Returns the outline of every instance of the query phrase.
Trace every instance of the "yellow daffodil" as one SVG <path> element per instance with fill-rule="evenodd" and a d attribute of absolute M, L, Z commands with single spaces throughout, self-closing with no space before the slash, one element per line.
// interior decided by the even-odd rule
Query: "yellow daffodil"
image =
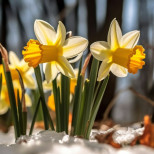
<path fill-rule="evenodd" d="M 29 68 L 28 64 L 23 60 L 20 61 L 14 52 L 10 51 L 9 54 L 10 65 L 9 66 L 11 74 L 14 87 L 14 91 L 16 99 L 17 101 L 17 90 L 19 90 L 20 98 L 21 96 L 21 89 L 19 81 L 19 76 L 16 69 L 18 69 L 20 72 L 21 76 L 22 76 L 25 87 L 34 89 L 36 86 L 35 87 L 35 82 L 33 78 L 32 77 L 33 69 Z M 6 113 L 10 106 L 9 99 L 8 91 L 7 89 L 5 77 L 3 67 L 1 63 L 0 68 L 0 72 L 2 75 L 2 88 L 0 98 L 0 115 Z M 28 94 L 25 94 L 25 98 L 26 104 L 27 107 L 31 106 L 31 100 Z"/>
<path fill-rule="evenodd" d="M 8 110 L 10 107 L 10 102 L 9 104 L 10 100 L 9 102 L 9 96 L 6 84 L 3 84 L 2 87 L 0 98 L 0 115 L 5 114 Z M 21 99 L 21 91 L 20 86 L 18 82 L 14 82 L 13 85 L 14 83 L 14 90 L 16 101 L 17 103 L 17 90 L 19 90 L 19 94 Z M 32 103 L 30 98 L 28 94 L 25 94 L 25 98 L 26 106 L 29 107 L 30 107 Z"/>
<path fill-rule="evenodd" d="M 34 24 L 34 28 L 35 34 L 38 40 L 39 41 L 30 39 L 26 47 L 23 49 L 25 49 L 22 53 L 26 62 L 28 62 L 28 65 L 33 67 L 37 67 L 40 63 L 44 63 L 43 66 L 44 71 L 47 82 L 51 81 L 52 80 L 56 77 L 58 72 L 60 72 L 65 75 L 74 79 L 75 75 L 72 67 L 67 59 L 72 58 L 78 59 L 77 57 L 81 55 L 86 48 L 88 44 L 88 42 L 85 38 L 78 36 L 71 37 L 67 39 L 66 38 L 66 30 L 62 22 L 59 21 L 59 24 L 57 30 L 57 34 L 56 32 L 52 26 L 48 23 L 44 21 L 40 20 L 36 20 Z"/>
<path fill-rule="evenodd" d="M 14 52 L 10 51 L 9 54 L 9 59 L 10 63 L 9 67 L 11 72 L 11 75 L 13 80 L 18 80 L 19 82 L 19 77 L 18 73 L 16 69 L 18 69 L 22 77 L 25 87 L 28 88 L 35 89 L 36 87 L 35 81 L 33 77 L 32 78 L 33 70 L 33 69 L 29 67 L 27 63 L 23 60 L 25 59 L 19 60 L 19 59 Z"/>
<path fill-rule="evenodd" d="M 128 72 L 133 74 L 137 73 L 138 69 L 142 69 L 142 66 L 146 63 L 142 60 L 145 58 L 144 49 L 141 45 L 136 45 L 139 39 L 140 33 L 140 32 L 136 30 L 129 32 L 122 36 L 122 33 L 118 23 L 114 18 L 110 26 L 107 39 L 107 42 L 103 41 L 94 42 L 90 47 L 91 52 L 94 57 L 98 60 L 103 61 L 99 69 L 98 77 L 97 80 L 100 81 L 104 79 L 109 73 L 110 71 L 115 75 L 118 77 L 126 77 Z"/>

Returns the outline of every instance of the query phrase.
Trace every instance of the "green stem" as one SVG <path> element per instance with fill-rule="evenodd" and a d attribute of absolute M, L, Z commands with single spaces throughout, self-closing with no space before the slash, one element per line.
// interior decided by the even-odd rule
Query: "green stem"
<path fill-rule="evenodd" d="M 63 123 L 63 130 L 61 131 L 65 131 L 68 135 L 68 126 L 69 110 L 69 106 L 70 90 L 70 79 L 67 77 L 63 75 L 61 75 L 61 102 L 63 113 L 63 119 L 62 117 L 63 121 L 62 119 Z"/>
<path fill-rule="evenodd" d="M 82 128 L 81 125 L 82 127 L 83 118 L 85 110 L 84 106 L 85 108 L 85 105 L 86 101 L 85 103 L 86 98 L 85 97 L 88 92 L 89 88 L 88 90 L 89 85 L 89 81 L 90 80 L 86 79 L 84 85 L 84 89 L 82 95 L 81 101 L 81 105 L 79 111 L 80 109 L 80 115 L 79 113 L 80 116 L 78 120 L 79 121 L 77 127 L 77 135 L 83 136 L 84 132 L 83 133 Z"/>
<path fill-rule="evenodd" d="M 38 66 L 34 69 L 37 82 L 40 95 L 41 99 L 41 103 L 42 107 L 44 120 L 45 130 L 48 130 L 49 129 L 48 120 L 46 113 L 46 104 L 44 95 L 42 83 L 42 79 L 40 69 L 40 67 Z"/>
<path fill-rule="evenodd" d="M 61 132 L 61 119 L 60 104 L 60 91 L 59 86 L 57 89 L 57 83 L 55 78 L 52 82 L 53 86 L 53 91 L 55 104 L 56 118 L 56 130 L 57 132 Z"/>

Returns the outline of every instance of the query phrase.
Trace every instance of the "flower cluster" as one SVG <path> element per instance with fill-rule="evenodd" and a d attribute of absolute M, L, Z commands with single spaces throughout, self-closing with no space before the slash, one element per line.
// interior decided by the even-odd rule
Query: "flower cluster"
<path fill-rule="evenodd" d="M 38 40 L 29 40 L 29 41 L 23 51 L 24 60 L 28 63 L 29 66 L 36 67 L 42 62 L 44 70 L 46 79 L 48 82 L 54 80 L 58 73 L 59 72 L 69 77 L 73 78 L 75 77 L 74 72 L 72 67 L 69 63 L 67 59 L 69 58 L 73 58 L 77 56 L 81 53 L 87 48 L 88 42 L 85 38 L 79 36 L 71 37 L 66 40 L 66 29 L 60 21 L 57 30 L 57 34 L 53 27 L 46 22 L 41 20 L 36 20 L 34 24 L 34 28 L 35 34 Z M 90 47 L 90 50 L 92 54 L 97 60 L 102 61 L 99 71 L 98 76 L 98 81 L 102 80 L 108 75 L 110 70 L 115 76 L 122 77 L 126 77 L 128 72 L 133 74 L 137 73 L 138 69 L 141 69 L 144 64 L 145 64 L 143 60 L 145 58 L 144 49 L 141 45 L 136 45 L 139 39 L 140 32 L 136 30 L 128 33 L 122 36 L 122 32 L 116 19 L 113 19 L 110 26 L 107 39 L 107 42 L 103 41 L 94 42 Z"/>
<path fill-rule="evenodd" d="M 126 77 L 128 73 L 136 74 L 142 68 L 145 63 L 143 60 L 145 58 L 144 49 L 141 45 L 137 45 L 140 36 L 140 32 L 136 30 L 127 33 L 123 36 L 117 20 L 113 19 L 110 26 L 107 38 L 107 42 L 103 41 L 99 41 L 95 42 L 90 45 L 90 52 L 85 61 L 83 67 L 81 58 L 79 69 L 74 69 L 71 64 L 77 62 L 82 56 L 88 45 L 88 40 L 80 36 L 73 36 L 67 37 L 66 28 L 60 20 L 57 29 L 57 31 L 48 23 L 42 20 L 36 20 L 34 24 L 34 30 L 37 40 L 33 39 L 30 39 L 22 52 L 23 56 L 22 60 L 18 59 L 14 52 L 10 52 L 8 59 L 6 49 L 0 45 L 0 52 L 2 53 L 3 61 L 3 66 L 0 64 L 0 114 L 5 114 L 11 105 L 11 111 L 12 109 L 16 138 L 17 138 L 21 135 L 26 135 L 26 118 L 27 120 L 26 106 L 35 105 L 35 110 L 29 135 L 31 135 L 33 130 L 34 124 L 36 120 L 37 114 L 39 114 L 39 106 L 41 101 L 44 124 L 46 131 L 50 126 L 53 131 L 56 127 L 57 132 L 64 131 L 73 135 L 83 136 L 84 138 L 88 138 L 107 85 L 110 71 L 118 77 Z M 85 81 L 85 71 L 92 56 L 94 57 L 91 66 L 89 75 Z M 50 90 L 50 95 L 47 102 L 44 94 L 44 90 Z M 43 64 L 43 71 L 45 75 L 45 81 L 42 80 L 42 75 L 39 64 Z M 33 101 L 30 98 L 25 92 L 25 88 L 31 89 L 29 93 L 31 93 Z M 51 118 L 48 107 L 55 113 L 56 118 Z M 38 87 L 37 88 L 33 76 L 33 72 L 35 75 Z M 99 61 L 102 62 L 99 68 Z"/>

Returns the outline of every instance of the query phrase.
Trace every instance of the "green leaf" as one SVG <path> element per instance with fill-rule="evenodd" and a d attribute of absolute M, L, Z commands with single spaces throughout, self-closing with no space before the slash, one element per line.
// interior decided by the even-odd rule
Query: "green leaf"
<path fill-rule="evenodd" d="M 42 97 L 39 97 L 37 103 L 34 114 L 31 125 L 29 133 L 29 135 L 32 135 L 33 130 L 36 119 L 39 109 L 41 98 Z"/>
<path fill-rule="evenodd" d="M 16 101 L 14 91 L 12 80 L 12 79 L 10 71 L 6 71 L 5 65 L 3 61 L 4 75 L 5 73 L 6 82 L 8 90 L 9 97 L 11 109 L 13 120 L 15 132 L 15 133 L 16 140 L 19 136 L 20 138 L 20 133 L 19 124 L 17 112 Z"/>
<path fill-rule="evenodd" d="M 70 79 L 67 77 L 63 75 L 61 75 L 61 107 L 62 105 L 61 110 L 62 114 L 63 113 L 61 122 L 62 121 L 63 121 L 63 125 L 62 129 L 63 127 L 62 131 L 65 131 L 68 135 L 68 127 L 69 111 L 69 106 L 70 100 L 69 102 L 70 96 Z"/>
<path fill-rule="evenodd" d="M 80 74 L 77 80 L 77 86 L 75 87 L 74 102 L 73 107 L 73 111 L 72 122 L 71 135 L 76 135 L 77 133 L 77 127 L 79 120 L 80 112 L 81 102 L 81 98 L 83 86 L 84 79 L 85 78 L 81 75 Z"/>
<path fill-rule="evenodd" d="M 87 88 L 88 88 L 88 92 L 85 95 L 85 102 L 87 102 L 83 104 L 85 104 L 84 109 L 85 109 L 83 117 L 82 126 L 81 124 L 82 130 L 82 132 L 86 132 L 85 131 L 89 118 L 90 118 L 91 109 L 92 111 L 93 101 L 94 91 L 96 82 L 98 69 L 99 63 L 99 61 L 94 58 L 93 58 L 91 70 L 90 72 L 89 85 Z M 83 133 L 84 134 L 86 133 Z"/>
<path fill-rule="evenodd" d="M 89 89 L 88 90 L 89 85 L 89 81 L 90 80 L 86 79 L 84 85 L 84 89 L 82 93 L 81 99 L 81 103 L 79 111 L 79 117 L 76 128 L 77 132 L 76 130 L 76 135 L 83 136 L 84 131 L 83 133 L 82 130 L 82 126 L 81 128 L 82 123 L 85 110 L 84 106 L 85 108 L 85 105 L 86 101 L 85 103 L 86 98 L 85 97 Z"/>
<path fill-rule="evenodd" d="M 20 131 L 21 135 L 25 135 L 23 133 L 23 124 L 22 111 L 22 104 L 20 100 L 19 94 L 19 90 L 18 89 L 17 94 L 18 108 L 18 115 L 19 119 Z"/>
<path fill-rule="evenodd" d="M 25 111 L 22 112 L 23 122 L 23 135 L 26 135 L 27 123 L 27 112 Z"/>
<path fill-rule="evenodd" d="M 99 107 L 105 91 L 106 89 L 109 78 L 109 76 L 107 76 L 104 80 L 100 89 L 98 93 L 97 97 L 95 101 L 95 103 L 92 110 L 90 118 L 88 128 L 87 126 L 87 131 L 85 135 L 86 136 L 84 137 L 88 139 L 93 125 L 98 111 Z"/>
<path fill-rule="evenodd" d="M 61 109 L 60 98 L 60 90 L 58 86 L 57 88 L 57 83 L 55 78 L 52 82 L 53 86 L 53 91 L 55 104 L 56 118 L 56 130 L 57 132 L 61 132 L 62 129 L 60 128 L 62 128 L 61 125 L 62 124 L 61 119 L 61 114 L 60 107 Z"/>
<path fill-rule="evenodd" d="M 42 83 L 42 79 L 41 75 L 40 68 L 38 65 L 35 69 L 34 67 L 34 70 L 37 82 L 40 95 L 41 99 L 41 103 L 43 112 L 44 122 L 45 128 L 47 131 L 49 127 L 48 122 L 48 118 L 46 114 L 46 104 L 44 95 Z"/>

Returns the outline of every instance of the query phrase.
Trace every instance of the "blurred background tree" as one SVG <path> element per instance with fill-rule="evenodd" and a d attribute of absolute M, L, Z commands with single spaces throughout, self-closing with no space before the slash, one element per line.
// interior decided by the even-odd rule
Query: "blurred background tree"
<path fill-rule="evenodd" d="M 72 31 L 74 35 L 79 35 L 85 37 L 89 40 L 89 45 L 95 41 L 102 40 L 106 41 L 109 25 L 113 18 L 117 18 L 118 21 L 124 33 L 137 29 L 141 31 L 141 37 L 140 42 L 145 47 L 146 53 L 146 64 L 143 69 L 139 71 L 137 75 L 129 75 L 125 78 L 117 78 L 111 74 L 110 81 L 108 86 L 97 116 L 97 120 L 102 120 L 105 111 L 111 103 L 113 107 L 109 115 L 115 122 L 126 124 L 142 120 L 144 115 L 148 114 L 152 116 L 154 112 L 154 107 L 149 103 L 149 99 L 153 104 L 154 96 L 154 89 L 153 78 L 154 62 L 153 60 L 154 56 L 153 52 L 154 48 L 153 44 L 154 42 L 154 10 L 153 12 L 154 4 L 153 0 L 144 1 L 146 0 L 43 0 L 45 1 L 37 0 L 0 0 L 0 42 L 9 50 L 7 51 L 14 50 L 22 59 L 21 51 L 30 38 L 35 38 L 33 27 L 34 19 L 41 19 L 46 21 L 55 27 L 56 27 L 59 20 L 64 22 L 68 31 Z M 84 55 L 84 59 L 90 50 L 88 49 Z M 146 95 L 146 100 L 141 96 Z M 131 86 L 133 90 L 129 90 Z M 139 92 L 139 94 L 133 91 Z M 0 62 L 1 64 L 1 57 Z"/>

